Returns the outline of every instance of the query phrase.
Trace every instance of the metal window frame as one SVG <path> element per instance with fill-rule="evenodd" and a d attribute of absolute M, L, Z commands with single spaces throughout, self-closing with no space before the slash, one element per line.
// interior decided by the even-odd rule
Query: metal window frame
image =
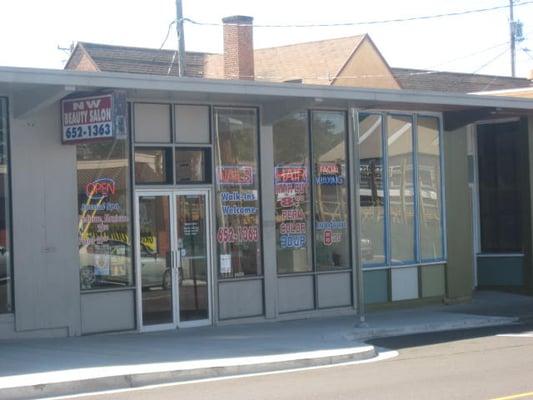
<path fill-rule="evenodd" d="M 376 112 L 358 111 L 356 108 L 355 111 L 358 119 L 354 122 L 358 125 L 357 131 L 358 135 L 354 138 L 355 146 L 357 147 L 358 161 L 360 164 L 359 141 L 359 119 L 361 115 L 372 116 L 379 116 L 381 123 L 380 135 L 381 149 L 381 153 L 383 202 L 383 240 L 384 262 L 366 263 L 362 261 L 362 268 L 365 270 L 371 270 L 384 268 L 388 268 L 389 264 L 389 240 L 387 232 L 387 225 L 389 205 L 388 198 L 388 162 L 386 154 L 387 141 L 386 140 L 386 114 L 382 112 Z M 360 226 L 360 218 L 355 222 Z M 357 175 L 360 176 L 360 170 L 356 170 Z M 360 178 L 358 183 L 360 184 Z"/>
<path fill-rule="evenodd" d="M 445 183 L 443 130 L 443 120 L 441 115 L 432 113 L 411 113 L 398 111 L 360 110 L 355 109 L 358 117 L 357 124 L 359 124 L 359 115 L 379 115 L 382 120 L 382 129 L 381 133 L 383 166 L 384 172 L 382 176 L 384 196 L 384 231 L 385 263 L 363 264 L 362 271 L 386 270 L 397 268 L 419 267 L 443 264 L 447 262 L 446 212 L 445 201 L 446 197 L 445 188 Z M 414 229 L 415 233 L 414 242 L 414 259 L 396 263 L 391 263 L 391 236 L 390 209 L 389 178 L 388 167 L 389 169 L 388 135 L 389 117 L 406 116 L 411 118 L 412 128 L 412 143 L 414 210 Z M 435 118 L 437 122 L 439 143 L 439 157 L 440 179 L 439 186 L 441 193 L 439 204 L 441 216 L 441 231 L 442 253 L 441 257 L 425 259 L 421 257 L 420 242 L 419 209 L 420 205 L 419 194 L 419 176 L 418 171 L 419 167 L 418 150 L 418 118 Z M 360 146 L 357 140 L 356 145 Z"/>
<path fill-rule="evenodd" d="M 418 118 L 432 118 L 437 120 L 437 124 L 439 144 L 439 181 L 440 197 L 439 202 L 441 222 L 441 239 L 442 253 L 440 257 L 428 258 L 423 258 L 419 252 L 418 262 L 421 264 L 426 265 L 432 263 L 445 262 L 447 259 L 447 249 L 446 226 L 445 201 L 445 186 L 444 181 L 445 177 L 444 164 L 443 128 L 443 120 L 437 116 L 421 113 L 417 113 L 416 135 L 417 147 L 417 155 L 418 153 Z M 420 190 L 418 187 L 417 197 L 418 199 Z M 420 252 L 420 236 L 419 239 L 419 250 Z M 419 166 L 417 162 L 417 170 L 418 172 Z M 420 211 L 418 209 L 417 214 L 418 216 Z M 417 182 L 419 184 L 418 179 Z"/>
<path fill-rule="evenodd" d="M 8 193 L 4 207 L 6 214 L 6 220 L 7 244 L 6 249 L 9 255 L 6 267 L 6 269 L 9 273 L 9 278 L 10 284 L 8 285 L 7 296 L 7 306 L 8 311 L 5 313 L 0 313 L 0 316 L 10 315 L 15 313 L 15 293 L 14 264 L 13 241 L 13 225 L 12 221 L 13 217 L 12 184 L 12 169 L 11 167 L 12 159 L 10 127 L 11 106 L 9 97 L 5 96 L 0 96 L 0 102 L 4 102 L 4 108 L 6 112 L 5 119 L 5 127 L 4 146 L 7 156 L 7 172 L 6 176 L 7 180 L 7 187 Z"/>
<path fill-rule="evenodd" d="M 412 179 L 413 183 L 412 187 L 413 193 L 413 210 L 414 214 L 413 223 L 414 223 L 413 230 L 413 254 L 414 258 L 410 260 L 403 260 L 400 262 L 392 263 L 392 239 L 390 211 L 390 197 L 389 190 L 387 190 L 388 199 L 389 206 L 387 218 L 388 222 L 387 229 L 387 233 L 389 237 L 388 258 L 388 264 L 392 267 L 418 263 L 417 252 L 417 233 L 418 229 L 417 202 L 418 198 L 416 176 L 417 162 L 415 144 L 415 113 L 399 112 L 391 112 L 386 114 L 387 122 L 387 128 L 385 132 L 385 138 L 387 150 L 386 156 L 387 158 L 387 189 L 389 188 L 389 178 L 388 180 L 389 171 L 388 130 L 389 126 L 388 121 L 390 118 L 401 117 L 408 117 L 411 121 L 411 143 L 412 147 L 411 151 L 412 171 Z"/>
<path fill-rule="evenodd" d="M 264 270 L 265 266 L 263 250 L 264 246 L 263 239 L 263 228 L 264 224 L 261 209 L 262 211 L 262 187 L 261 164 L 260 134 L 262 113 L 260 111 L 260 107 L 251 105 L 250 106 L 216 105 L 211 105 L 210 110 L 211 118 L 210 129 L 212 133 L 211 140 L 212 152 L 212 177 L 213 195 L 213 199 L 215 207 L 213 211 L 214 215 L 213 231 L 215 236 L 214 246 L 215 248 L 215 256 L 218 256 L 218 244 L 216 240 L 216 228 L 218 223 L 216 201 L 217 196 L 216 171 L 216 163 L 215 154 L 217 153 L 216 142 L 216 135 L 217 129 L 216 118 L 217 110 L 223 109 L 226 110 L 253 110 L 255 113 L 255 134 L 257 146 L 256 153 L 256 174 L 258 181 L 258 232 L 260 236 L 258 242 L 261 266 L 260 272 L 255 275 L 251 275 L 239 277 L 220 277 L 220 257 L 212 264 L 216 266 L 216 279 L 217 285 L 221 282 L 235 281 L 239 280 L 263 280 L 263 310 L 265 309 L 264 278 L 265 275 Z"/>

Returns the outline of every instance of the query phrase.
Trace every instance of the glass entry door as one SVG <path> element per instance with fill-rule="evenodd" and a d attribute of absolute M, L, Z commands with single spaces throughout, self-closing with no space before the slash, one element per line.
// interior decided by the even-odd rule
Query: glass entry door
<path fill-rule="evenodd" d="M 208 211 L 208 192 L 204 190 L 176 191 L 159 192 L 149 191 L 138 192 L 136 199 L 137 221 L 136 227 L 137 271 L 139 290 L 138 300 L 140 321 L 143 330 L 165 329 L 209 324 L 210 318 L 210 273 L 211 259 L 210 230 Z"/>

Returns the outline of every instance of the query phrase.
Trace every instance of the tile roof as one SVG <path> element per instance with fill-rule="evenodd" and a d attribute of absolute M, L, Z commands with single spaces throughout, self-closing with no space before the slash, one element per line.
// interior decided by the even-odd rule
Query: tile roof
<path fill-rule="evenodd" d="M 365 35 L 354 36 L 325 40 L 254 50 L 254 61 L 257 80 L 264 80 L 280 82 L 297 79 L 301 79 L 302 83 L 315 84 L 330 84 L 340 71 L 360 43 L 364 39 Z"/>
<path fill-rule="evenodd" d="M 497 90 L 528 87 L 532 86 L 531 81 L 525 78 L 517 78 L 502 76 L 474 74 L 465 73 L 447 72 L 405 68 L 391 68 L 393 73 L 399 82 L 403 89 L 418 90 L 427 90 L 443 92 L 448 92 L 469 93 L 473 92 Z"/>
<path fill-rule="evenodd" d="M 146 74 L 159 75 L 178 75 L 178 67 L 176 58 L 176 51 L 122 46 L 118 46 L 83 42 L 79 42 L 78 46 L 82 47 L 92 59 L 98 67 L 100 71 L 113 72 L 122 72 Z M 185 65 L 186 75 L 192 77 L 203 77 L 205 59 L 210 55 L 208 53 L 192 52 L 187 52 L 185 60 Z"/>
<path fill-rule="evenodd" d="M 361 35 L 334 39 L 324 40 L 263 49 L 255 49 L 254 54 L 256 80 L 283 82 L 288 80 L 301 79 L 303 83 L 329 84 L 343 66 L 365 36 Z M 84 49 L 101 71 L 112 72 L 123 72 L 162 75 L 177 75 L 176 51 L 170 50 L 165 50 L 98 44 L 94 43 L 80 42 L 79 46 Z M 194 52 L 187 52 L 185 62 L 185 75 L 192 77 L 202 77 L 214 79 L 223 79 L 223 54 L 217 54 Z M 327 57 L 317 57 L 317 54 L 327 54 Z"/>
<path fill-rule="evenodd" d="M 309 84 L 330 84 L 366 36 L 365 35 L 354 36 L 288 45 L 254 50 L 254 57 L 256 80 L 282 82 L 291 80 Z M 434 71 L 408 68 L 391 68 L 392 72 L 403 89 L 466 93 L 472 92 L 532 87 L 531 81 L 525 78 Z M 81 42 L 77 43 L 91 58 L 101 71 L 177 76 L 176 51 L 120 46 Z M 223 79 L 223 54 L 187 52 L 185 60 L 185 75 L 191 77 L 217 79 Z M 69 69 L 69 62 L 65 68 Z"/>

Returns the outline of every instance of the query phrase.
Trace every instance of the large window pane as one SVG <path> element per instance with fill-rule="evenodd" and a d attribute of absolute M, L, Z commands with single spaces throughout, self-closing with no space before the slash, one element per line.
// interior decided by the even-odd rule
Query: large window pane
<path fill-rule="evenodd" d="M 316 266 L 319 271 L 350 268 L 350 251 L 348 193 L 346 147 L 347 127 L 345 112 L 321 111 L 312 112 L 312 135 L 313 171 L 315 202 L 315 242 Z"/>
<path fill-rule="evenodd" d="M 415 231 L 413 161 L 413 133 L 411 116 L 389 116 L 388 121 L 387 143 L 388 147 L 388 178 L 390 209 L 390 221 L 391 259 L 392 263 L 396 263 L 414 261 Z"/>
<path fill-rule="evenodd" d="M 311 199 L 309 182 L 310 174 L 308 169 L 309 163 L 309 145 L 307 113 L 303 112 L 291 115 L 275 123 L 273 129 L 275 176 L 277 265 L 278 273 L 306 272 L 312 270 L 310 242 L 311 228 L 310 214 L 311 208 L 310 203 Z"/>
<path fill-rule="evenodd" d="M 8 313 L 13 311 L 12 302 L 12 278 L 10 258 L 9 216 L 8 209 L 9 211 L 8 154 L 8 119 L 7 100 L 0 97 L 0 313 Z"/>
<path fill-rule="evenodd" d="M 425 260 L 438 259 L 443 257 L 442 218 L 441 211 L 441 182 L 439 120 L 433 117 L 419 117 L 417 125 L 418 166 L 419 199 L 419 217 L 420 241 L 419 246 L 421 259 Z"/>
<path fill-rule="evenodd" d="M 382 121 L 382 116 L 378 114 L 359 114 L 359 144 L 360 166 L 360 210 L 361 232 L 361 250 L 364 265 L 382 265 L 386 262 L 385 257 L 385 222 L 383 174 Z"/>
<path fill-rule="evenodd" d="M 259 196 L 258 149 L 257 114 L 256 109 L 216 108 L 215 113 L 215 147 L 217 244 L 219 259 L 219 270 L 221 278 L 252 276 L 261 274 L 260 219 Z"/>
<path fill-rule="evenodd" d="M 136 243 L 139 249 L 142 292 L 142 319 L 143 325 L 155 325 L 173 322 L 173 297 L 172 290 L 173 284 L 171 265 L 171 248 L 170 205 L 168 196 L 158 196 L 144 195 L 139 197 L 138 203 L 139 209 L 139 223 L 140 241 Z"/>
<path fill-rule="evenodd" d="M 105 142 L 77 144 L 78 209 L 79 217 L 80 284 L 82 290 L 110 287 L 132 286 L 133 281 L 130 234 L 130 222 L 131 218 L 129 172 L 128 144 L 127 140 L 114 140 Z"/>
<path fill-rule="evenodd" d="M 527 156 L 521 138 L 520 125 L 517 121 L 512 123 L 480 125 L 477 130 L 477 134 L 479 165 L 479 192 L 480 212 L 481 252 L 492 253 L 522 252 L 524 247 L 522 231 L 523 209 L 522 203 L 524 187 L 527 187 L 527 177 L 523 176 L 527 168 Z"/>

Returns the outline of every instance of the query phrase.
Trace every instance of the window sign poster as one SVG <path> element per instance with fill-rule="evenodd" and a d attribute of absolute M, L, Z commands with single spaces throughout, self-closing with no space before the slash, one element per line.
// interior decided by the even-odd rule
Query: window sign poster
<path fill-rule="evenodd" d="M 296 165 L 275 166 L 275 189 L 278 214 L 279 223 L 278 230 L 278 244 L 281 249 L 300 249 L 307 247 L 307 219 L 302 207 L 307 201 L 306 197 L 308 190 L 308 172 L 306 166 Z"/>
<path fill-rule="evenodd" d="M 221 254 L 220 257 L 220 273 L 223 274 L 231 274 L 232 270 L 231 265 L 231 254 Z"/>
<path fill-rule="evenodd" d="M 92 142 L 115 138 L 122 139 L 126 137 L 126 97 L 124 92 L 113 92 L 105 94 L 96 94 L 83 96 L 67 97 L 61 101 L 62 139 L 63 144 L 86 142 Z"/>
<path fill-rule="evenodd" d="M 217 183 L 221 188 L 217 195 L 223 223 L 217 228 L 217 241 L 219 244 L 257 242 L 259 237 L 257 221 L 258 215 L 258 191 L 254 187 L 254 179 L 255 169 L 250 166 L 221 166 L 217 168 Z"/>

